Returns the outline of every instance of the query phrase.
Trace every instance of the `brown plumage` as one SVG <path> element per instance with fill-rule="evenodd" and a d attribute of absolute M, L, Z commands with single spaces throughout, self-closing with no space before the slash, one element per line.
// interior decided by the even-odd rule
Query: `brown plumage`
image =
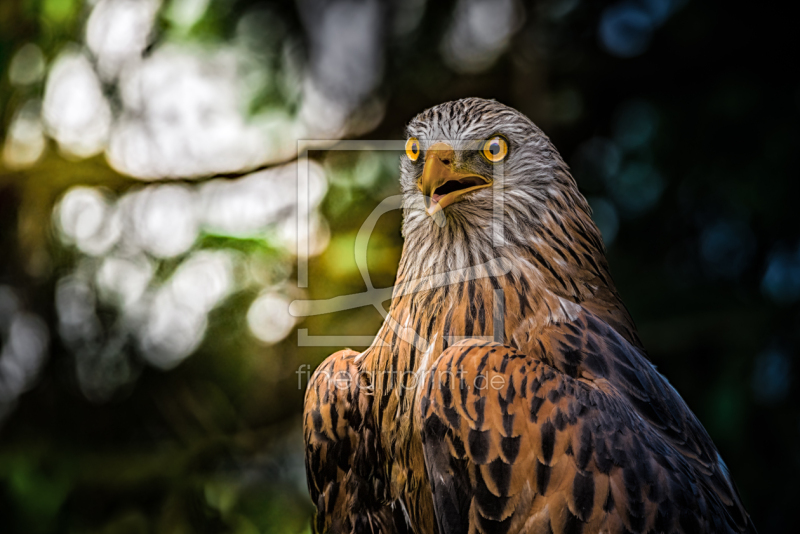
<path fill-rule="evenodd" d="M 407 128 L 418 144 L 401 163 L 405 244 L 389 313 L 372 346 L 362 353 L 346 350 L 332 355 L 315 371 L 306 394 L 304 421 L 308 483 L 317 510 L 316 527 L 319 532 L 397 533 L 727 533 L 755 531 L 726 468 L 704 428 L 669 383 L 647 359 L 633 323 L 611 280 L 601 239 L 586 202 L 557 151 L 542 132 L 519 112 L 493 101 L 469 99 L 439 105 L 417 116 Z M 496 162 L 485 141 L 501 138 L 509 153 Z"/>

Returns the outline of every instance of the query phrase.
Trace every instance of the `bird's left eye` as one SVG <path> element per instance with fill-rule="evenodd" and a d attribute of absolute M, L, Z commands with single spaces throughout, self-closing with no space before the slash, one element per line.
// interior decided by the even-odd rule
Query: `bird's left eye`
<path fill-rule="evenodd" d="M 485 141 L 483 148 L 483 155 L 491 162 L 495 163 L 504 159 L 508 153 L 508 146 L 506 140 L 499 136 L 497 136 Z"/>
<path fill-rule="evenodd" d="M 408 157 L 411 161 L 416 161 L 418 158 L 421 152 L 420 144 L 417 138 L 412 137 L 407 140 L 405 147 L 406 153 Z"/>

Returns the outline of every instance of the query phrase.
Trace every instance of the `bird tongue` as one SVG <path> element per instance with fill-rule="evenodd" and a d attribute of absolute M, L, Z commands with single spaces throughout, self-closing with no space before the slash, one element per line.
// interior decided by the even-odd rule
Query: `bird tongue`
<path fill-rule="evenodd" d="M 452 192 L 462 190 L 477 184 L 475 179 L 468 178 L 461 180 L 450 180 L 438 187 L 431 195 L 432 201 L 436 203 L 443 197 Z"/>

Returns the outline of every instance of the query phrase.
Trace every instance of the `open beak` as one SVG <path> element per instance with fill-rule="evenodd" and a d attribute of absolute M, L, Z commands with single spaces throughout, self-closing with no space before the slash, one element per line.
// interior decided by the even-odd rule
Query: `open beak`
<path fill-rule="evenodd" d="M 448 143 L 437 142 L 428 149 L 421 179 L 418 185 L 424 196 L 426 212 L 432 217 L 449 205 L 459 200 L 466 193 L 493 185 L 491 179 L 474 173 L 456 171 L 453 169 L 455 161 L 455 151 Z"/>

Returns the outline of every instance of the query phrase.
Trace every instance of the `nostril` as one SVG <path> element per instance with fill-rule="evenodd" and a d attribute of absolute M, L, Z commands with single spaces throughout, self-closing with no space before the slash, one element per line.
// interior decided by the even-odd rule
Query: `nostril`
<path fill-rule="evenodd" d="M 441 162 L 445 165 L 449 165 L 451 161 L 449 160 L 451 159 L 444 158 L 446 159 L 441 159 Z"/>

